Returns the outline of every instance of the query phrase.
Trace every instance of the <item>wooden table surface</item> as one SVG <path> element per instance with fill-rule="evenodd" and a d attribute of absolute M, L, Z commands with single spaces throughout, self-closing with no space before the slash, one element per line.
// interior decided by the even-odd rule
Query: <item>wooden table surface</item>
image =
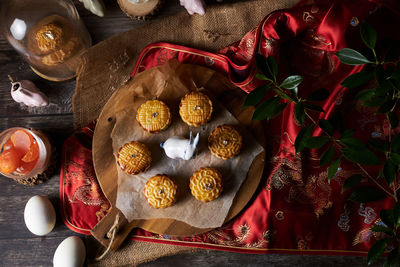
<path fill-rule="evenodd" d="M 54 252 L 59 243 L 66 237 L 77 234 L 71 231 L 63 224 L 58 209 L 59 205 L 58 200 L 59 178 L 57 173 L 46 183 L 32 187 L 20 185 L 9 179 L 0 176 L 0 266 L 51 266 Z M 0 131 L 12 127 L 19 126 L 45 130 L 57 144 L 59 150 L 62 143 L 72 132 L 72 96 L 74 92 L 75 80 L 57 83 L 44 80 L 34 74 L 29 67 L 5 40 L 3 36 L 0 36 Z M 196 253 L 179 255 L 163 258 L 141 265 L 145 266 L 266 266 L 361 266 L 365 265 L 365 259 L 360 257 L 284 255 L 254 255 L 205 250 Z M 124 15 L 114 0 L 106 1 L 107 13 L 104 18 L 100 18 L 83 9 L 81 4 L 75 0 L 76 6 L 92 37 L 94 43 L 101 41 L 117 33 L 125 31 L 147 22 L 132 21 Z M 57 223 L 55 229 L 49 234 L 43 237 L 36 236 L 29 232 L 24 223 L 23 215 L 24 207 L 29 198 L 35 195 L 46 195 L 54 205 L 57 211 Z M 30 79 L 49 96 L 51 105 L 41 108 L 29 108 L 12 101 L 10 94 L 10 84 L 6 75 L 9 74 L 16 80 Z M 170 1 L 157 19 L 170 16 L 182 10 L 178 4 L 178 0 Z"/>

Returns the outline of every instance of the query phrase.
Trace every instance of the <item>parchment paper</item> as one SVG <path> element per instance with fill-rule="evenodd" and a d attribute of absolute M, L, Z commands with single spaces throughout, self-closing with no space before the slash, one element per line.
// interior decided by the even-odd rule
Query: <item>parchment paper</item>
<path fill-rule="evenodd" d="M 136 86 L 133 90 L 132 106 L 116 113 L 116 122 L 112 134 L 114 156 L 116 156 L 120 147 L 124 144 L 131 141 L 140 141 L 148 146 L 152 155 L 152 165 L 146 172 L 135 175 L 129 175 L 125 173 L 118 167 L 118 185 L 116 206 L 125 216 L 129 222 L 136 219 L 170 218 L 182 221 L 197 228 L 214 228 L 222 225 L 232 204 L 234 198 L 246 176 L 253 159 L 264 149 L 257 143 L 252 135 L 241 126 L 234 116 L 230 113 L 218 102 L 212 96 L 207 90 L 203 90 L 213 101 L 214 112 L 211 121 L 204 126 L 198 127 L 189 127 L 181 119 L 178 112 L 180 99 L 190 90 L 197 90 L 195 81 L 190 81 L 190 73 L 182 72 L 178 74 L 174 72 L 174 68 L 166 66 L 162 71 L 140 76 L 141 82 L 135 82 Z M 233 159 L 223 160 L 212 155 L 209 151 L 207 145 L 207 138 L 213 129 L 222 124 L 234 125 L 243 136 L 243 143 L 241 153 Z M 201 167 L 212 167 L 218 169 L 223 175 L 223 192 L 219 198 L 211 202 L 205 203 L 197 200 L 191 195 L 189 185 L 189 177 Z M 139 106 L 149 99 L 157 99 L 165 102 L 170 108 L 172 115 L 172 122 L 168 129 L 157 134 L 151 134 L 144 131 L 138 124 L 136 120 L 136 112 Z M 175 181 L 178 186 L 178 199 L 174 205 L 165 209 L 155 209 L 148 204 L 143 193 L 147 179 L 157 174 L 166 174 Z M 190 161 L 169 159 L 158 144 L 173 136 L 182 136 L 189 138 L 190 129 L 195 134 L 200 133 L 200 140 L 197 150 L 197 155 Z"/>

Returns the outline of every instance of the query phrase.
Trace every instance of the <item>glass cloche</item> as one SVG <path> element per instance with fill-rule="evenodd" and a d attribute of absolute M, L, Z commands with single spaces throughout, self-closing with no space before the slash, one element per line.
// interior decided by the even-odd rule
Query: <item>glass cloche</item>
<path fill-rule="evenodd" d="M 40 76 L 46 79 L 54 81 L 62 81 L 75 77 L 80 55 L 91 45 L 91 38 L 86 28 L 80 18 L 75 6 L 71 0 L 9 0 L 2 3 L 0 16 L 1 26 L 1 30 L 7 40 L 26 60 L 34 71 Z"/>

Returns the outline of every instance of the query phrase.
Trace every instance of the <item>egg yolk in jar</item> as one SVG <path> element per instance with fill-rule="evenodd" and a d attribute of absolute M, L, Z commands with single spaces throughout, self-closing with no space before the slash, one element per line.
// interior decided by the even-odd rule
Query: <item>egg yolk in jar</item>
<path fill-rule="evenodd" d="M 38 160 L 39 156 L 39 147 L 37 142 L 31 134 L 24 130 L 16 130 L 11 136 L 4 144 L 1 150 L 0 157 L 0 172 L 7 174 L 13 173 L 19 175 L 23 175 L 27 174 L 32 171 Z"/>

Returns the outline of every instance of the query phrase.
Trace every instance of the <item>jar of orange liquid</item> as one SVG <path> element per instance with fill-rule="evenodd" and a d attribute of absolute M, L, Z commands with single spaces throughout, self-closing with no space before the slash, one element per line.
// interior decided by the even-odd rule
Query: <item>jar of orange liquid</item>
<path fill-rule="evenodd" d="M 51 154 L 51 145 L 48 139 L 44 134 L 37 131 L 19 127 L 14 127 L 6 130 L 0 133 L 0 173 L 7 177 L 20 180 L 29 178 L 42 173 L 46 170 L 50 162 Z"/>

